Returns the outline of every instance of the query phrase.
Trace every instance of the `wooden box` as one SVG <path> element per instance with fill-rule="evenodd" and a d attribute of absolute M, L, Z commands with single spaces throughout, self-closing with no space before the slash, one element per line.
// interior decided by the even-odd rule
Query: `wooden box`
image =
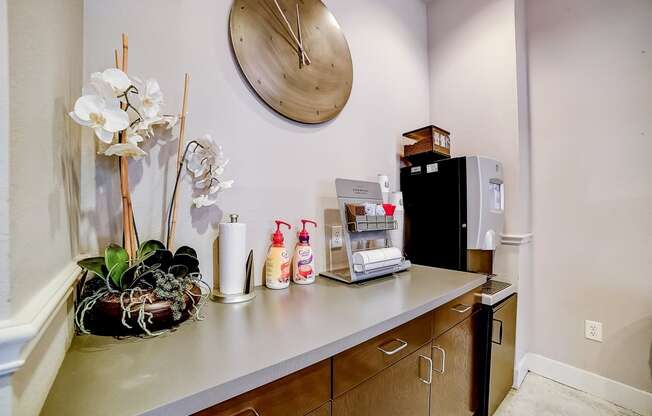
<path fill-rule="evenodd" d="M 402 136 L 418 141 L 416 144 L 404 146 L 404 157 L 408 159 L 412 157 L 432 153 L 445 157 L 450 157 L 451 149 L 450 132 L 433 125 L 432 125 L 405 133 Z"/>

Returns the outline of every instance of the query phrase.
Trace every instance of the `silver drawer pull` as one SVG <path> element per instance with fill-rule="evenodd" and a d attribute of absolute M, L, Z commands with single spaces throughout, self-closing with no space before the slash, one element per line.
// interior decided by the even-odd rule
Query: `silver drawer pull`
<path fill-rule="evenodd" d="M 469 310 L 473 307 L 468 305 L 462 304 L 458 304 L 451 308 L 454 311 L 460 313 L 465 313 L 469 311 Z"/>
<path fill-rule="evenodd" d="M 432 380 L 433 362 L 431 358 L 421 355 L 419 355 L 419 358 L 421 358 L 427 361 L 429 365 L 428 375 L 429 375 L 428 379 L 426 380 L 425 380 L 420 377 L 419 378 L 422 382 L 428 385 L 432 385 Z"/>
<path fill-rule="evenodd" d="M 442 355 L 441 366 L 441 370 L 435 369 L 433 370 L 441 374 L 444 374 L 445 372 L 446 353 L 444 349 L 442 347 L 438 346 L 433 346 L 433 349 L 436 349 L 440 351 Z"/>
<path fill-rule="evenodd" d="M 386 350 L 382 348 L 382 345 L 381 346 L 377 347 L 380 351 L 389 356 L 393 355 L 397 353 L 407 347 L 408 343 L 405 341 L 397 338 L 391 341 L 396 341 L 400 343 L 401 345 L 396 348 L 392 350 Z M 388 343 L 384 343 L 386 344 L 382 344 L 385 345 Z"/>

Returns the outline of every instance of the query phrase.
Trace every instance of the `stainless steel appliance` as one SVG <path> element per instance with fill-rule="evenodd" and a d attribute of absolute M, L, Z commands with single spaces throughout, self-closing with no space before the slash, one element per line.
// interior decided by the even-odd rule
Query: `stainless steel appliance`
<path fill-rule="evenodd" d="M 483 287 L 483 300 L 480 328 L 482 332 L 480 339 L 479 351 L 480 355 L 480 395 L 479 416 L 491 416 L 503 400 L 513 385 L 515 345 L 517 297 L 511 284 L 489 280 Z"/>

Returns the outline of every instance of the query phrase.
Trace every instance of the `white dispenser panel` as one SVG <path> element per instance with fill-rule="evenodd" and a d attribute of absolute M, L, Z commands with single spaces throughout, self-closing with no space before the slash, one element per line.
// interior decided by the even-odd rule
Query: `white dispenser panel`
<path fill-rule="evenodd" d="M 504 195 L 503 168 L 501 163 L 489 158 L 474 156 L 466 158 L 467 194 L 467 248 L 474 250 L 496 250 L 504 224 Z"/>

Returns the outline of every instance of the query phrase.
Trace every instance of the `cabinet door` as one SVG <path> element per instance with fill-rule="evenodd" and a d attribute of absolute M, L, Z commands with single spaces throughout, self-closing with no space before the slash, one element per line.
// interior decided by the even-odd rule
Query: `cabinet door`
<path fill-rule="evenodd" d="M 432 368 L 430 356 L 431 345 L 430 343 L 372 377 L 334 400 L 332 412 L 333 416 L 363 416 L 367 415 L 380 416 L 395 416 L 399 415 L 420 416 L 428 416 L 429 394 Z"/>
<path fill-rule="evenodd" d="M 311 412 L 307 415 L 305 416 L 331 416 L 331 402 L 328 402 L 319 408 Z"/>
<path fill-rule="evenodd" d="M 479 390 L 478 385 L 480 381 L 477 375 L 477 360 L 475 336 L 476 330 L 479 324 L 480 315 L 476 313 L 455 326 L 434 340 L 432 349 L 433 371 L 433 378 L 431 388 L 431 399 L 430 416 L 469 416 L 474 414 L 477 408 Z"/>
<path fill-rule="evenodd" d="M 516 295 L 512 295 L 495 310 L 493 315 L 490 382 L 488 412 L 489 416 L 493 414 L 510 390 L 513 384 L 513 376 L 515 349 L 515 332 L 517 305 L 517 299 Z"/>

